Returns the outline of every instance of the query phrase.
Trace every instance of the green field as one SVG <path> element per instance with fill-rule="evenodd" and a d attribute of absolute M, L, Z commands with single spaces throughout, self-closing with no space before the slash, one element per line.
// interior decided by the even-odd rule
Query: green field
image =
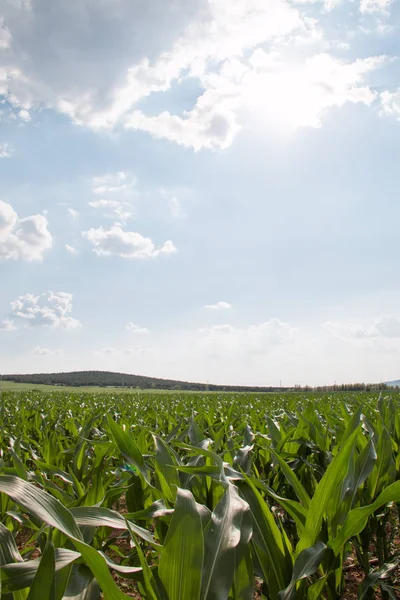
<path fill-rule="evenodd" d="M 400 484 L 400 397 L 399 393 L 274 394 L 248 394 L 121 391 L 117 388 L 98 391 L 25 386 L 10 390 L 3 384 L 0 418 L 0 597 L 9 600 L 80 600 L 140 598 L 155 600 L 284 600 L 400 598 L 398 563 L 400 556 L 399 528 Z"/>
<path fill-rule="evenodd" d="M 27 390 L 47 392 L 60 392 L 60 390 L 65 393 L 69 393 L 73 392 L 94 394 L 99 393 L 138 393 L 138 391 L 132 388 L 116 387 L 85 386 L 78 387 L 41 384 L 27 383 L 21 383 L 10 381 L 0 381 L 0 390 L 22 391 Z M 148 390 L 151 391 L 155 390 Z"/>

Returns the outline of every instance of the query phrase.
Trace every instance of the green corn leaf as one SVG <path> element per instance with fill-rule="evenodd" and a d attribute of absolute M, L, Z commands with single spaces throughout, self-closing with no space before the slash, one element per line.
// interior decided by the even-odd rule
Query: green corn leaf
<path fill-rule="evenodd" d="M 74 484 L 73 478 L 69 474 L 62 470 L 47 463 L 43 462 L 39 460 L 35 460 L 34 462 L 40 470 L 44 473 L 52 476 L 56 476 L 60 477 L 63 481 L 72 485 Z"/>
<path fill-rule="evenodd" d="M 239 563 L 236 565 L 233 584 L 231 593 L 229 596 L 229 600 L 252 600 L 254 595 L 254 567 L 249 545 L 244 545 L 243 554 Z"/>
<path fill-rule="evenodd" d="M 399 481 L 392 484 L 385 489 L 372 504 L 364 507 L 355 508 L 349 512 L 338 534 L 334 539 L 329 541 L 328 545 L 337 555 L 349 539 L 354 536 L 359 534 L 364 528 L 370 515 L 374 513 L 379 508 L 391 502 L 400 502 L 400 481 Z"/>
<path fill-rule="evenodd" d="M 296 582 L 307 577 L 308 577 L 316 572 L 326 553 L 327 547 L 323 542 L 318 541 L 311 547 L 301 551 L 296 560 L 293 567 L 293 571 L 291 580 L 287 588 L 281 591 L 278 596 L 279 600 L 292 600 L 295 595 L 295 590 Z"/>
<path fill-rule="evenodd" d="M 370 590 L 379 582 L 389 577 L 398 566 L 399 560 L 397 560 L 390 563 L 387 563 L 383 565 L 378 569 L 369 573 L 358 587 L 357 594 L 358 600 L 369 600 L 370 596 Z"/>
<path fill-rule="evenodd" d="M 3 591 L 12 592 L 30 587 L 32 584 L 38 571 L 41 562 L 40 558 L 28 561 L 8 564 L 1 567 L 0 571 Z M 76 560 L 80 558 L 80 553 L 66 549 L 55 549 L 55 572 L 60 570 L 69 565 Z"/>
<path fill-rule="evenodd" d="M 101 590 L 91 571 L 84 565 L 73 565 L 72 573 L 63 600 L 100 600 L 100 596 Z"/>
<path fill-rule="evenodd" d="M 172 500 L 175 499 L 176 490 L 180 484 L 178 474 L 175 467 L 179 465 L 173 452 L 168 446 L 160 437 L 153 435 L 154 442 L 156 447 L 156 454 L 155 456 L 156 464 L 158 468 L 164 476 L 170 490 Z"/>
<path fill-rule="evenodd" d="M 241 531 L 244 513 L 249 511 L 249 505 L 239 495 L 234 485 L 229 485 L 213 512 L 210 521 L 204 530 L 205 548 L 205 553 L 201 593 L 201 600 L 226 600 L 232 586 L 236 560 L 236 549 L 242 539 Z"/>
<path fill-rule="evenodd" d="M 350 419 L 342 437 L 340 441 L 341 441 L 342 446 L 359 426 L 363 408 L 361 405 L 354 413 Z"/>
<path fill-rule="evenodd" d="M 346 475 L 348 467 L 349 456 L 350 457 L 359 432 L 358 426 L 348 437 L 346 441 L 328 467 L 323 477 L 318 484 L 315 492 L 311 500 L 303 533 L 298 543 L 296 550 L 297 555 L 303 550 L 313 545 L 317 540 L 328 504 L 333 500 L 340 491 L 340 484 Z"/>
<path fill-rule="evenodd" d="M 307 516 L 307 512 L 305 508 L 298 502 L 284 498 L 275 493 L 272 489 L 265 485 L 258 482 L 257 486 L 253 477 L 252 482 L 255 487 L 258 487 L 266 492 L 270 496 L 275 499 L 282 508 L 292 517 L 296 524 L 298 535 L 300 538 L 303 532 Z"/>
<path fill-rule="evenodd" d="M 391 436 L 385 427 L 379 437 L 377 445 L 377 460 L 374 468 L 368 480 L 368 491 L 370 500 L 373 501 L 376 495 L 380 490 L 382 486 L 381 484 L 387 480 L 390 475 L 390 470 L 394 465 L 392 450 L 392 443 Z"/>
<path fill-rule="evenodd" d="M 9 530 L 0 522 L 0 566 L 10 563 L 17 562 L 23 562 L 23 558 L 21 556 L 19 552 L 13 536 Z"/>
<path fill-rule="evenodd" d="M 76 522 L 79 526 L 100 527 L 109 527 L 114 529 L 127 530 L 127 520 L 117 512 L 104 507 L 77 507 L 69 509 Z M 128 524 L 132 530 L 140 537 L 152 545 L 158 545 L 155 541 L 154 536 L 147 530 L 131 522 Z"/>
<path fill-rule="evenodd" d="M 142 567 L 124 565 L 116 563 L 113 561 L 101 551 L 99 551 L 99 554 L 102 555 L 105 561 L 109 567 L 118 572 L 122 574 L 135 575 L 142 574 Z"/>
<path fill-rule="evenodd" d="M 199 600 L 200 595 L 204 553 L 203 526 L 200 515 L 193 497 L 190 491 L 178 489 L 177 493 L 175 511 L 171 521 L 161 554 L 158 573 L 169 600 L 185 600 L 189 598 L 193 600 Z"/>
<path fill-rule="evenodd" d="M 27 600 L 56 600 L 55 581 L 55 575 L 56 571 L 55 562 L 55 551 L 53 543 L 50 536 L 49 536 L 34 579 L 31 585 Z"/>
<path fill-rule="evenodd" d="M 121 426 L 116 423 L 108 414 L 107 417 L 107 423 L 114 442 L 124 458 L 132 465 L 137 468 L 147 483 L 150 484 L 148 469 L 145 463 L 143 456 L 138 447 L 130 435 L 123 430 Z"/>
<path fill-rule="evenodd" d="M 126 596 L 117 587 L 107 567 L 103 558 L 95 549 L 84 542 L 82 534 L 70 511 L 54 498 L 33 485 L 13 476 L 0 476 L 0 491 L 9 495 L 29 512 L 46 523 L 57 529 L 69 537 L 92 571 L 103 590 L 106 600 L 125 600 Z"/>
<path fill-rule="evenodd" d="M 357 490 L 364 482 L 371 473 L 377 460 L 377 456 L 374 444 L 372 438 L 364 448 L 357 458 L 355 468 L 355 472 L 356 474 L 353 489 L 353 498 L 357 491 Z"/>
<path fill-rule="evenodd" d="M 267 504 L 249 478 L 247 478 L 246 483 L 240 484 L 240 492 L 248 504 L 251 512 L 253 525 L 253 546 L 262 570 L 265 582 L 268 588 L 271 597 L 277 597 L 278 592 L 287 586 L 290 580 L 292 569 L 292 562 L 290 558 L 291 548 L 286 546 L 286 542 L 279 528 L 276 523 L 273 515 Z"/>
<path fill-rule="evenodd" d="M 323 590 L 328 580 L 329 574 L 327 574 L 320 578 L 316 581 L 310 585 L 307 591 L 307 600 L 321 600 L 322 596 Z"/>
<path fill-rule="evenodd" d="M 127 526 L 130 532 L 133 541 L 135 545 L 143 573 L 143 577 L 148 598 L 151 600 L 161 600 L 161 595 L 158 589 L 157 583 L 153 573 L 149 566 L 145 556 L 136 537 L 134 533 L 130 528 L 129 522 L 127 522 Z"/>
<path fill-rule="evenodd" d="M 301 502 L 305 509 L 308 509 L 311 501 L 309 496 L 303 485 L 301 483 L 294 472 L 287 464 L 279 454 L 272 448 L 270 448 L 270 452 L 271 452 L 278 463 L 285 477 L 289 483 L 292 487 L 299 501 Z"/>
<path fill-rule="evenodd" d="M 162 517 L 172 515 L 174 511 L 174 509 L 167 508 L 163 499 L 158 499 L 160 500 L 155 501 L 152 505 L 145 509 L 135 512 L 126 514 L 125 517 L 130 520 L 132 519 L 139 520 L 146 520 L 152 518 Z"/>
<path fill-rule="evenodd" d="M 15 476 L 0 475 L 0 491 L 8 495 L 36 517 L 71 537 L 82 540 L 82 535 L 70 511 L 57 500 L 38 488 Z"/>

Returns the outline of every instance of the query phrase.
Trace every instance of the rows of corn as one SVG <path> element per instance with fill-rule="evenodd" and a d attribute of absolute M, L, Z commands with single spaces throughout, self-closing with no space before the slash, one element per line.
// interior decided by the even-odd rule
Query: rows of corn
<path fill-rule="evenodd" d="M 0 410 L 0 597 L 5 600 L 120 600 L 131 597 L 159 600 L 251 600 L 256 597 L 271 600 L 347 598 L 346 574 L 355 567 L 358 574 L 357 598 L 400 598 L 397 575 L 400 546 L 398 535 L 400 496 L 400 396 L 393 394 L 276 395 L 236 394 L 80 394 L 29 392 L 3 392 Z"/>

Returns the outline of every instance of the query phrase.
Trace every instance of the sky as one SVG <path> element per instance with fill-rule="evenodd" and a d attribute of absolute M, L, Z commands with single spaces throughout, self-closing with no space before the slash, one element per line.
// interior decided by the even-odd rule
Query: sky
<path fill-rule="evenodd" d="M 400 379 L 400 206 L 398 194 L 400 149 L 400 2 L 396 0 L 73 0 L 2 0 L 0 10 L 0 370 L 3 374 L 84 370 L 108 370 L 190 381 L 247 385 L 312 385 L 362 381 L 375 382 Z"/>

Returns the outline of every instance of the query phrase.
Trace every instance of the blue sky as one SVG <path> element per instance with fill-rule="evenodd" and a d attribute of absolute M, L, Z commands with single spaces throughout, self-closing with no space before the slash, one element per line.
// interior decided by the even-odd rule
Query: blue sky
<path fill-rule="evenodd" d="M 400 3 L 388 0 L 321 1 L 245 0 L 149 0 L 145 3 L 122 0 L 37 1 L 4 0 L 0 25 L 0 368 L 1 373 L 105 369 L 179 379 L 234 384 L 284 385 L 386 380 L 399 378 L 400 322 L 398 165 L 400 157 Z"/>

